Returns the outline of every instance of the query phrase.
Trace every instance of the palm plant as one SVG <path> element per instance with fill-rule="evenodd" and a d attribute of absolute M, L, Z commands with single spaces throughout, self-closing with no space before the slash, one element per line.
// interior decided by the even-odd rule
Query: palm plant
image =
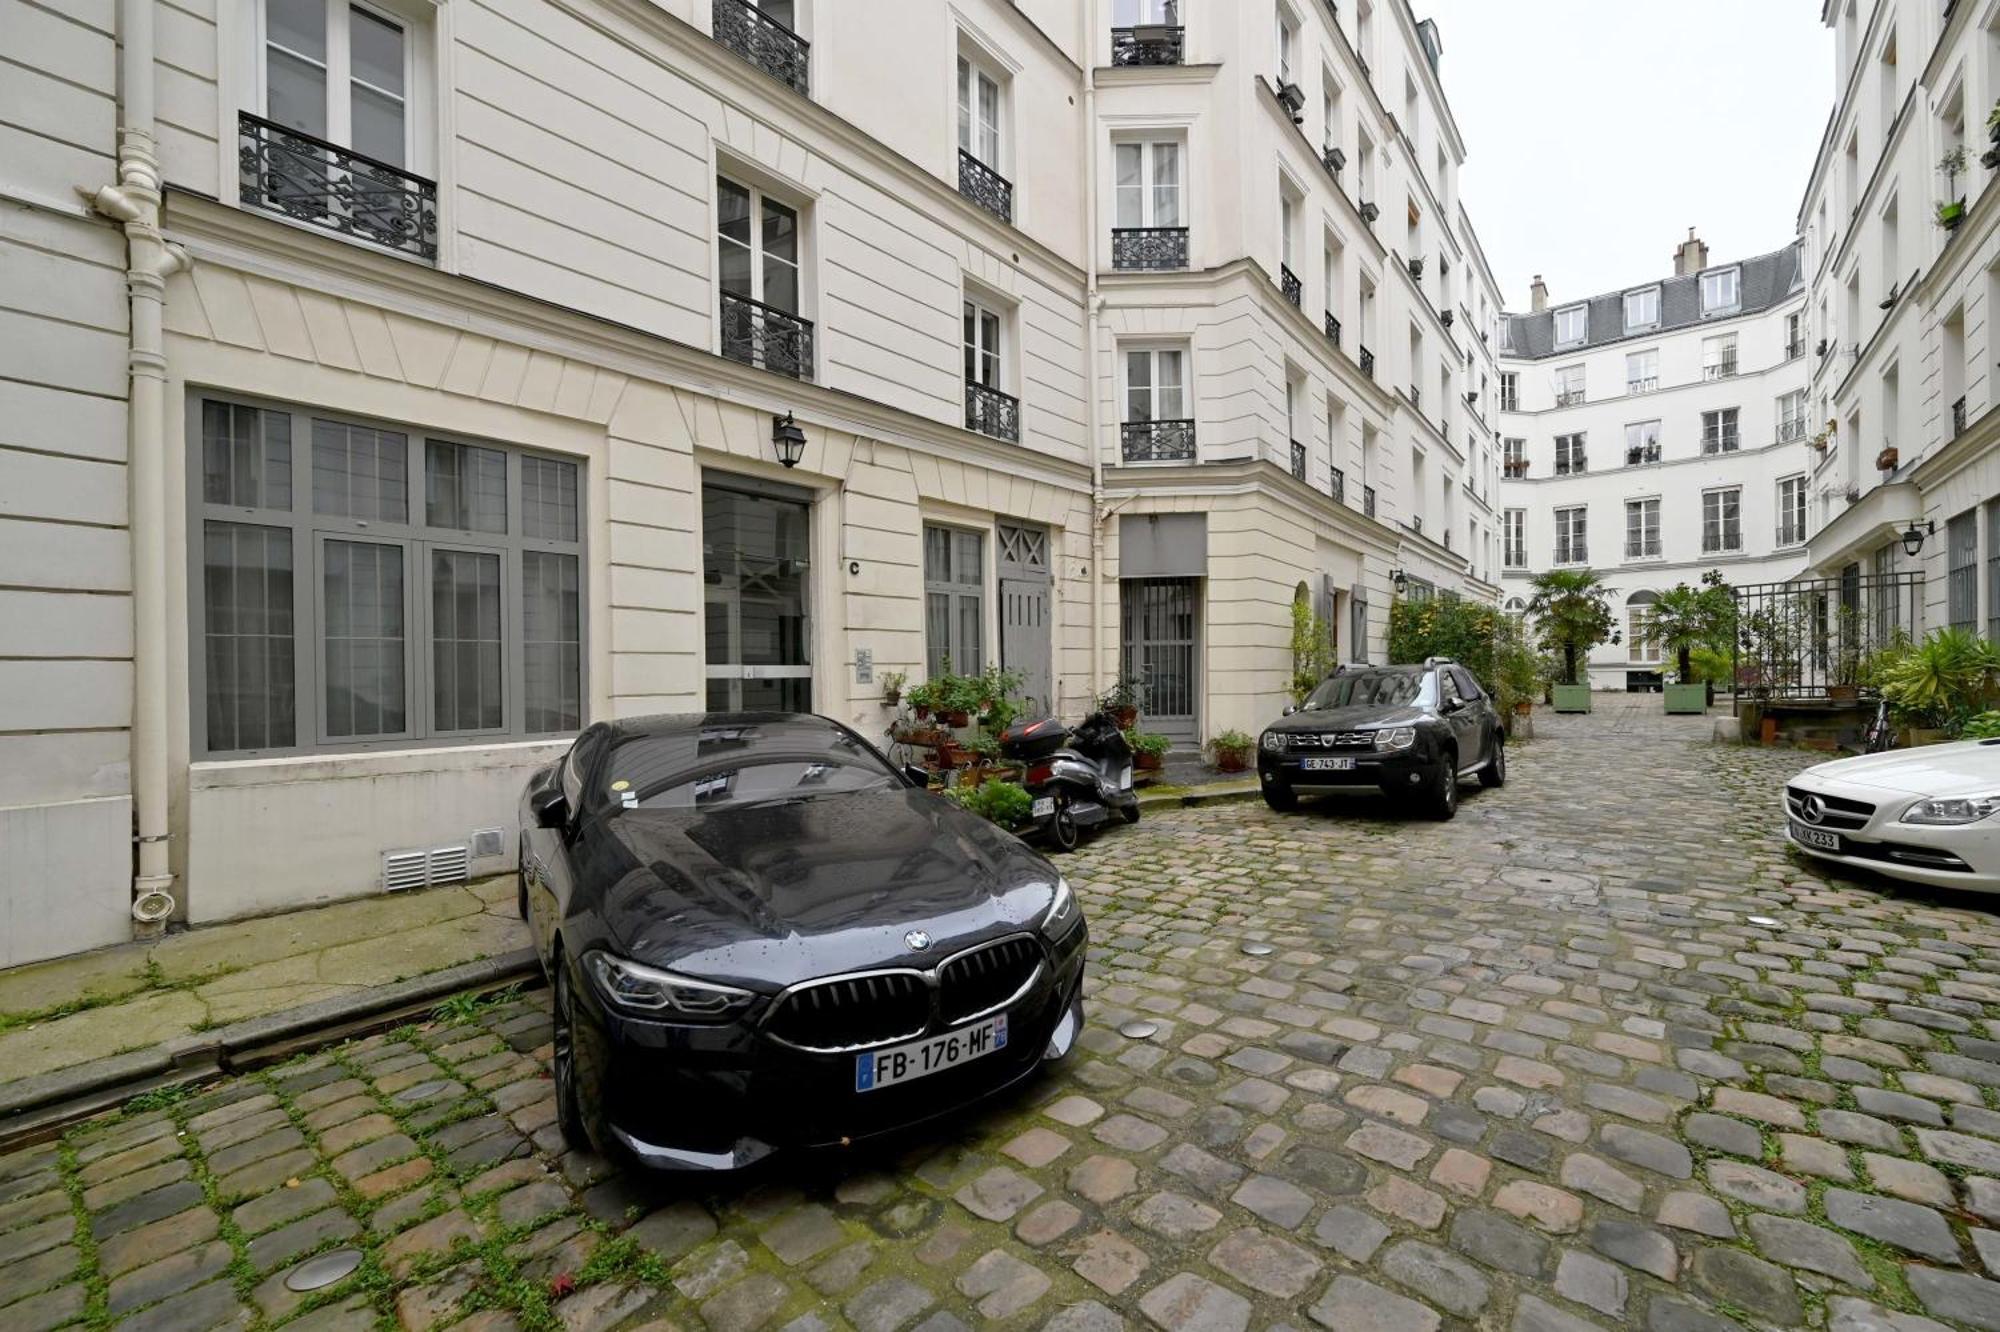
<path fill-rule="evenodd" d="M 1694 649 L 1728 643 L 1733 633 L 1735 602 L 1718 572 L 1712 570 L 1703 575 L 1700 588 L 1681 583 L 1659 594 L 1651 608 L 1650 623 L 1655 640 L 1676 654 L 1680 683 L 1691 683 L 1694 679 L 1692 656 Z"/>
<path fill-rule="evenodd" d="M 1553 570 L 1535 576 L 1532 582 L 1534 592 L 1525 609 L 1534 622 L 1540 647 L 1559 656 L 1563 664 L 1564 684 L 1578 684 L 1578 663 L 1593 647 L 1613 637 L 1613 614 L 1608 601 L 1609 588 L 1595 571 L 1587 570 Z"/>
<path fill-rule="evenodd" d="M 1994 697 L 1996 680 L 2000 680 L 2000 650 L 1966 629 L 1939 629 L 1884 668 L 1881 690 L 1891 709 L 1912 721 L 1956 731 Z"/>

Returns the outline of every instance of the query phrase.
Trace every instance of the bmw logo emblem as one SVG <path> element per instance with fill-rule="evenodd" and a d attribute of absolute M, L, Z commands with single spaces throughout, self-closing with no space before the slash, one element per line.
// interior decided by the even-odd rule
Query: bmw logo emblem
<path fill-rule="evenodd" d="M 905 935 L 905 943 L 912 951 L 921 952 L 928 950 L 932 942 L 931 938 L 927 932 L 922 930 L 912 930 Z"/>
<path fill-rule="evenodd" d="M 1825 816 L 1824 802 L 1817 794 L 1807 796 L 1801 801 L 1800 816 L 1803 821 L 1812 824 L 1819 824 Z"/>

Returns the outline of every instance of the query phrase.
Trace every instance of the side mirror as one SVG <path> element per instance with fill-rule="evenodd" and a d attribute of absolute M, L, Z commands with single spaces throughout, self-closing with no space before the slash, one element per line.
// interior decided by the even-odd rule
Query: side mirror
<path fill-rule="evenodd" d="M 559 785 L 553 784 L 537 792 L 530 798 L 530 807 L 538 825 L 544 828 L 560 830 L 567 825 L 570 815 L 566 800 Z"/>
<path fill-rule="evenodd" d="M 1282 708 L 1281 716 L 1288 717 L 1295 714 L 1299 710 L 1296 704 L 1287 704 Z"/>
<path fill-rule="evenodd" d="M 919 765 L 907 764 L 901 770 L 907 780 L 920 789 L 928 789 L 930 775 L 928 770 Z"/>

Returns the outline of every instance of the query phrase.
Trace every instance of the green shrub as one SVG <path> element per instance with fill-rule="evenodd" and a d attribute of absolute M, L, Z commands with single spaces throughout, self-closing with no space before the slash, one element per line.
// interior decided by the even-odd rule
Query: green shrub
<path fill-rule="evenodd" d="M 1171 748 L 1171 742 L 1166 736 L 1155 733 L 1145 733 L 1129 728 L 1123 734 L 1125 741 L 1135 754 L 1163 757 Z"/>
<path fill-rule="evenodd" d="M 1500 695 L 1500 645 L 1506 620 L 1493 606 L 1463 600 L 1437 597 L 1420 601 L 1398 600 L 1391 604 L 1387 651 L 1391 663 L 1417 664 L 1429 657 L 1450 657 L 1469 670 L 1487 693 Z"/>
<path fill-rule="evenodd" d="M 1989 709 L 1970 717 L 1965 723 L 1960 732 L 1960 738 L 1968 740 L 2000 738 L 2000 710 Z"/>
<path fill-rule="evenodd" d="M 1993 700 L 1996 678 L 2000 676 L 2000 650 L 1967 630 L 1941 628 L 1880 669 L 1882 696 L 1897 715 L 1913 726 L 1940 727 L 1956 733 Z"/>
<path fill-rule="evenodd" d="M 944 795 L 960 806 L 989 820 L 1002 828 L 1013 829 L 1027 818 L 1032 805 L 1032 798 L 1024 787 L 1012 782 L 988 781 L 975 786 L 956 786 L 945 790 Z"/>

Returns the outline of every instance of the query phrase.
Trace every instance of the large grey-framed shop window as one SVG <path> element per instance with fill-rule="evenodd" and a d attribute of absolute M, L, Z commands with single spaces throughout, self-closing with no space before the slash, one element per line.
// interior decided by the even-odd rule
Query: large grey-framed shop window
<path fill-rule="evenodd" d="M 984 534 L 977 531 L 926 524 L 923 529 L 927 676 L 935 679 L 948 668 L 960 674 L 976 674 L 984 669 L 983 644 Z"/>
<path fill-rule="evenodd" d="M 333 752 L 569 734 L 584 724 L 584 623 L 581 465 L 575 461 L 338 414 L 203 394 L 190 407 L 192 746 L 198 756 Z"/>

